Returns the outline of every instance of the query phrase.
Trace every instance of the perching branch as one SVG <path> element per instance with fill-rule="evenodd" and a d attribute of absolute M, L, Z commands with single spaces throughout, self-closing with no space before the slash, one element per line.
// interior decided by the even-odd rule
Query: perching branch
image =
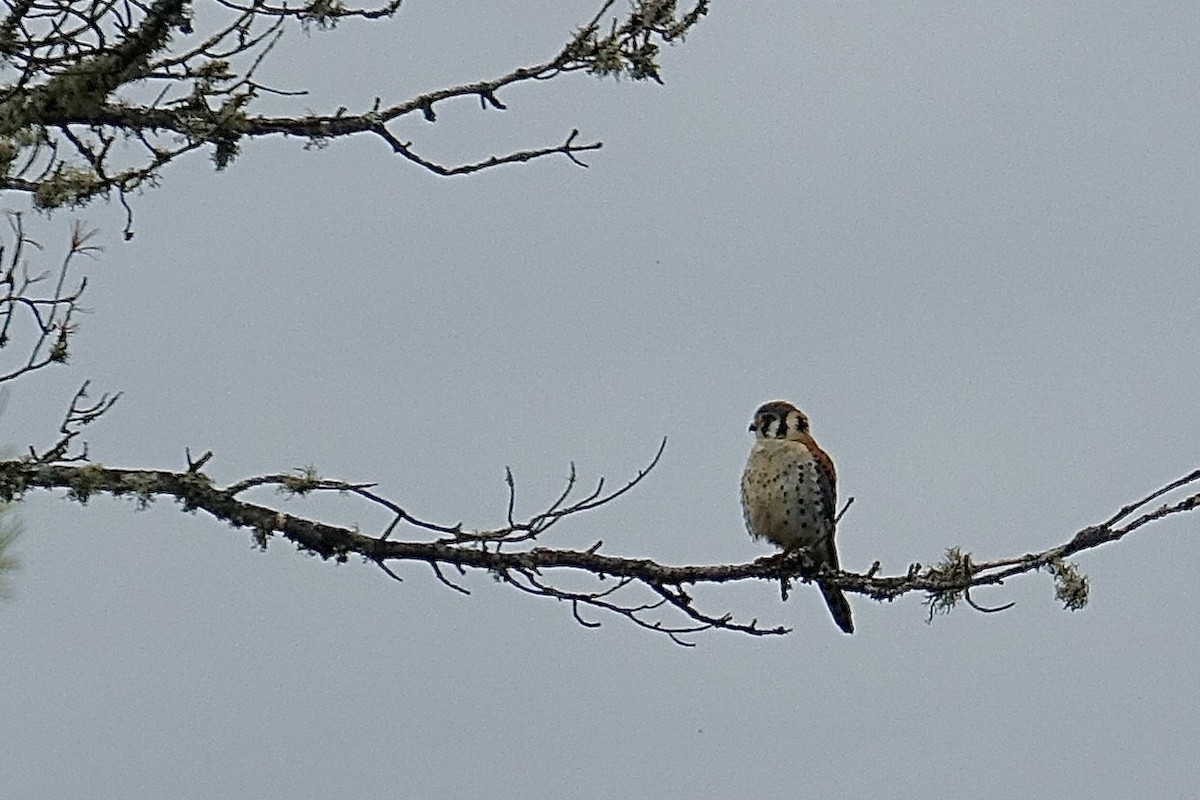
<path fill-rule="evenodd" d="M 289 540 L 303 550 L 344 564 L 353 554 L 399 581 L 398 562 L 426 563 L 440 582 L 465 595 L 471 590 L 447 577 L 479 569 L 519 591 L 568 603 L 577 622 L 589 628 L 600 624 L 588 612 L 607 612 L 687 646 L 686 636 L 709 630 L 728 630 L 757 636 L 785 634 L 789 629 L 703 609 L 692 593 L 695 585 L 749 580 L 823 582 L 878 600 L 891 600 L 914 591 L 924 593 L 931 612 L 948 609 L 974 587 L 998 585 L 1017 575 L 1045 568 L 1056 579 L 1056 594 L 1068 609 L 1080 608 L 1087 600 L 1087 580 L 1065 558 L 1117 540 L 1151 523 L 1200 508 L 1200 492 L 1148 509 L 1150 504 L 1167 494 L 1200 484 L 1200 469 L 1130 504 L 1104 522 L 1084 529 L 1062 545 L 1017 557 L 979 562 L 954 548 L 940 564 L 926 568 L 913 563 L 903 575 L 878 576 L 878 562 L 866 573 L 815 571 L 804 553 L 773 555 L 742 564 L 677 566 L 601 553 L 602 541 L 583 551 L 541 546 L 549 530 L 560 522 L 603 507 L 637 487 L 659 464 L 666 440 L 648 465 L 622 486 L 606 491 L 603 480 L 589 492 L 579 493 L 573 467 L 564 490 L 543 511 L 522 521 L 511 517 L 515 489 L 510 475 L 507 522 L 497 528 L 477 529 L 428 521 L 374 491 L 374 485 L 321 478 L 313 469 L 249 478 L 221 489 L 201 469 L 212 454 L 191 460 L 186 471 L 127 469 L 73 463 L 67 453 L 70 437 L 44 454 L 0 462 L 0 503 L 22 497 L 34 489 L 61 489 L 81 504 L 98 494 L 133 497 L 142 508 L 161 496 L 175 499 L 186 512 L 202 511 L 237 528 L 247 528 L 262 549 L 276 536 Z M 387 510 L 391 521 L 379 531 L 369 532 L 288 513 L 281 508 L 243 499 L 244 493 L 270 486 L 289 496 L 333 491 Z M 398 530 L 408 530 L 412 539 L 393 538 Z"/>

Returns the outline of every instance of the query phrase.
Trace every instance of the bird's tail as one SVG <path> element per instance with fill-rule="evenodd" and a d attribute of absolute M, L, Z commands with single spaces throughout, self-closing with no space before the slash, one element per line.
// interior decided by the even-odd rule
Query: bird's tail
<path fill-rule="evenodd" d="M 820 590 L 831 613 L 835 622 L 842 631 L 847 634 L 852 634 L 854 630 L 851 608 L 847 599 L 842 591 L 836 587 L 827 586 L 822 584 Z"/>

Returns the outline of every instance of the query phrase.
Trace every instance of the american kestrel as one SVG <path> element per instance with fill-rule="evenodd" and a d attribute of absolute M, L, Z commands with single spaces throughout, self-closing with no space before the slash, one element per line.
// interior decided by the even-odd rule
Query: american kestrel
<path fill-rule="evenodd" d="M 835 570 L 840 566 L 835 543 L 836 472 L 832 461 L 811 436 L 808 419 L 804 413 L 787 401 L 774 401 L 762 405 L 756 412 L 749 429 L 756 435 L 741 481 L 741 497 L 746 527 L 754 538 L 764 538 L 788 552 L 804 548 L 818 565 Z M 850 605 L 839 588 L 818 584 L 837 626 L 848 635 L 854 631 Z"/>

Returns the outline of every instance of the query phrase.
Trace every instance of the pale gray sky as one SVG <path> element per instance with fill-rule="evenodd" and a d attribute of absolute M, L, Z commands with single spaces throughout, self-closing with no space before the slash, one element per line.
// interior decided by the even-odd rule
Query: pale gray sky
<path fill-rule="evenodd" d="M 81 216 L 104 229 L 109 250 L 90 270 L 89 307 L 70 367 L 19 382 L 3 419 L 4 442 L 46 445 L 79 381 L 127 395 L 87 436 L 95 459 L 108 465 L 181 468 L 185 447 L 216 452 L 210 470 L 220 482 L 312 463 L 327 476 L 369 481 L 423 516 L 484 526 L 503 519 L 505 465 L 512 465 L 526 513 L 552 498 L 573 459 L 584 477 L 628 478 L 670 437 L 663 464 L 637 493 L 564 529 L 556 542 L 681 563 L 735 562 L 769 552 L 744 534 L 736 492 L 755 406 L 782 397 L 804 407 L 855 503 L 838 533 L 844 565 L 897 572 L 957 544 L 986 559 L 1049 547 L 1199 464 L 1200 214 L 1200 7 L 1193 3 L 718 3 L 685 44 L 663 53 L 666 87 L 574 77 L 501 94 L 510 111 L 485 113 L 468 100 L 401 131 L 447 161 L 558 141 L 573 127 L 606 143 L 586 171 L 553 160 L 447 181 L 414 170 L 368 136 L 307 153 L 297 141 L 253 142 L 223 175 L 201 157 L 167 170 L 164 187 L 137 201 L 136 239 L 121 244 L 118 210 L 98 205 Z M 1180 566 L 1194 561 L 1196 519 L 1165 523 L 1079 559 L 1094 588 L 1086 611 L 1060 611 L 1047 576 L 1024 577 L 976 599 L 1018 605 L 991 617 L 962 609 L 929 625 L 916 597 L 881 606 L 853 596 L 858 633 L 841 636 L 811 587 L 784 603 L 767 583 L 697 592 L 709 606 L 796 628 L 778 641 L 710 633 L 689 651 L 613 619 L 594 632 L 575 625 L 568 609 L 471 576 L 464 598 L 412 565 L 401 585 L 356 562 L 334 567 L 278 543 L 260 555 L 244 533 L 173 508 L 94 499 L 88 507 L 37 494 L 24 505 L 23 569 L 0 610 L 0 781 L 5 797 L 120 798 L 915 796 L 1190 797 L 1200 777 L 1195 669 L 1200 641 Z M 392 22 L 285 40 L 271 76 L 314 88 L 301 106 L 322 112 L 495 74 L 553 53 L 593 3 L 412 3 Z M 382 521 L 371 509 L 332 500 L 292 508 L 367 528 Z M 60 213 L 36 231 L 51 249 L 66 239 L 70 216 Z"/>

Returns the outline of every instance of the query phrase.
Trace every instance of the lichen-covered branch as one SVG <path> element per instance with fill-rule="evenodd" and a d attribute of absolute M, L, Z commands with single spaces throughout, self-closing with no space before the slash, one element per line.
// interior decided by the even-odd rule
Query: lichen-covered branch
<path fill-rule="evenodd" d="M 1017 574 L 1048 570 L 1056 581 L 1056 594 L 1066 608 L 1079 608 L 1086 602 L 1087 582 L 1067 557 L 1115 541 L 1151 523 L 1200 508 L 1200 492 L 1149 508 L 1162 496 L 1200 484 L 1200 469 L 1130 504 L 1108 520 L 1082 530 L 1065 543 L 1037 553 L 979 563 L 955 548 L 940 564 L 925 568 L 913 563 L 902 575 L 880 576 L 878 562 L 867 573 L 815 571 L 803 552 L 770 556 L 739 564 L 667 565 L 649 559 L 621 557 L 602 552 L 602 541 L 582 551 L 543 546 L 549 531 L 560 522 L 603 507 L 639 485 L 659 464 L 662 446 L 649 465 L 617 489 L 607 490 L 603 481 L 589 491 L 580 492 L 573 467 L 564 489 L 543 511 L 523 520 L 514 519 L 515 482 L 508 476 L 509 495 L 504 524 L 491 528 L 476 529 L 424 520 L 393 499 L 378 494 L 373 485 L 321 478 L 313 469 L 253 477 L 220 488 L 203 470 L 212 453 L 191 460 L 183 471 L 127 469 L 76 463 L 66 455 L 68 440 L 42 454 L 0 462 L 0 503 L 20 498 L 37 489 L 62 490 L 81 504 L 99 494 L 133 498 L 141 508 L 164 496 L 178 502 L 184 511 L 205 513 L 232 526 L 249 530 L 260 548 L 276 538 L 287 539 L 305 551 L 342 563 L 356 555 L 399 581 L 398 562 L 419 562 L 428 566 L 440 582 L 461 593 L 470 590 L 451 579 L 472 570 L 488 572 L 501 582 L 522 592 L 568 603 L 576 620 L 589 628 L 600 624 L 591 611 L 612 614 L 685 645 L 689 634 L 721 629 L 759 636 L 787 634 L 788 628 L 702 608 L 715 600 L 695 597 L 696 587 L 748 580 L 781 582 L 820 580 L 877 600 L 891 600 L 914 591 L 925 595 L 932 612 L 950 608 L 974 588 L 1000 584 Z M 290 496 L 332 491 L 386 509 L 391 521 L 376 532 L 292 514 L 279 505 L 249 501 L 245 495 L 267 487 Z"/>
<path fill-rule="evenodd" d="M 338 0 L 317 0 L 295 7 L 252 0 L 243 4 L 221 0 L 119 0 L 110 4 L 83 0 L 15 0 L 0 19 L 0 63 L 11 80 L 0 84 L 0 188 L 30 193 L 40 207 L 75 206 L 116 191 L 120 195 L 157 181 L 162 167 L 190 151 L 208 150 L 218 170 L 230 165 L 247 139 L 279 135 L 302 138 L 311 147 L 356 134 L 379 136 L 396 155 L 437 174 L 449 176 L 560 154 L 580 166 L 579 154 L 600 148 L 600 142 L 579 142 L 575 131 L 561 143 L 488 156 L 460 164 L 443 164 L 423 154 L 418 144 L 398 138 L 388 127 L 410 115 L 434 123 L 441 104 L 468 97 L 485 110 L 506 110 L 501 94 L 513 85 L 554 79 L 572 72 L 660 81 L 660 45 L 681 40 L 707 12 L 708 0 L 697 0 L 685 9 L 675 0 L 634 0 L 626 11 L 608 0 L 553 55 L 499 75 L 387 102 L 377 98 L 370 108 L 277 116 L 255 114 L 255 101 L 263 95 L 303 96 L 303 87 L 270 87 L 257 79 L 259 68 L 283 35 L 286 23 L 329 30 L 345 19 L 372 20 L 396 15 L 401 0 L 390 0 L 374 8 L 350 8 Z M 208 2 L 210 26 L 205 32 L 194 28 L 194 5 Z"/>

